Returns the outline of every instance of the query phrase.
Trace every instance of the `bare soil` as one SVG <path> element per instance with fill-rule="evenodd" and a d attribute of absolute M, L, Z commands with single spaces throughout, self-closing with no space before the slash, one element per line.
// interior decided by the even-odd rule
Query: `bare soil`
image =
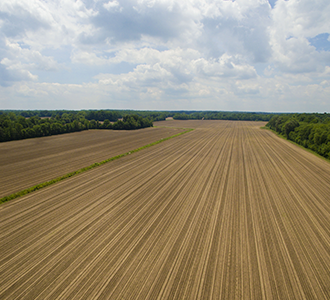
<path fill-rule="evenodd" d="M 157 125 L 197 128 L 194 131 L 125 157 L 0 206 L 0 299 L 330 299 L 330 164 L 260 127 L 265 123 L 224 121 L 163 121 Z"/>
<path fill-rule="evenodd" d="M 183 131 L 183 130 L 171 128 L 147 128 L 130 131 L 92 130 L 59 135 L 53 136 L 0 143 L 0 198 L 10 194 L 49 180 L 109 158 L 121 154 Z"/>

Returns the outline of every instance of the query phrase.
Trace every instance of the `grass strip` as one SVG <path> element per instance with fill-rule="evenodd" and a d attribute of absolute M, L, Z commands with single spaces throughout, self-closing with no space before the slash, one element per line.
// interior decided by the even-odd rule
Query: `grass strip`
<path fill-rule="evenodd" d="M 279 137 L 297 146 L 314 155 L 328 162 L 330 161 L 330 159 L 328 159 L 325 157 L 319 154 L 311 149 L 304 147 L 304 146 L 297 143 L 293 141 L 288 139 L 284 136 L 274 130 L 273 130 L 268 127 L 264 126 L 265 127 L 260 127 L 261 129 L 265 129 L 270 131 L 277 135 Z"/>
<path fill-rule="evenodd" d="M 164 138 L 136 149 L 124 153 L 99 162 L 94 163 L 91 165 L 69 173 L 51 180 L 34 186 L 12 194 L 4 197 L 0 199 L 0 204 L 17 198 L 41 189 L 63 180 L 69 178 L 87 171 L 112 161 L 116 160 L 120 158 L 142 150 L 161 143 L 168 140 L 189 132 L 194 129 L 187 129 L 187 130 L 169 137 Z"/>

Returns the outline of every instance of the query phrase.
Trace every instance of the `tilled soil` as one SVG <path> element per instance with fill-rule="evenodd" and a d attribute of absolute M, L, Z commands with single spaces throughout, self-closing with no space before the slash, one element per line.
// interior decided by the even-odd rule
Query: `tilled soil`
<path fill-rule="evenodd" d="M 125 157 L 0 206 L 0 299 L 330 299 L 330 164 L 319 158 L 259 127 L 265 124 L 252 122 L 216 121 L 167 121 L 157 123 L 168 126 L 195 127 L 194 131 Z"/>
<path fill-rule="evenodd" d="M 109 158 L 132 150 L 183 131 L 182 129 L 168 128 L 147 128 L 138 130 L 128 131 L 100 130 L 92 130 L 46 137 L 0 143 L 0 198 L 55 178 Z"/>

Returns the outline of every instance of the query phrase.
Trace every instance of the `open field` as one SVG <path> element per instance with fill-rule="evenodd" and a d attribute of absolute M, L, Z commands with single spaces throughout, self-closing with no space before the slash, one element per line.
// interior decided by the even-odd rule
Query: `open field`
<path fill-rule="evenodd" d="M 62 175 L 129 151 L 183 131 L 179 129 L 153 128 L 147 128 L 134 131 L 92 130 L 59 135 L 51 136 L 47 137 L 0 143 L 0 180 L 1 184 L 0 193 L 0 198 L 7 195 L 55 178 Z"/>
<path fill-rule="evenodd" d="M 196 128 L 194 131 L 96 168 L 0 206 L 0 299 L 330 299 L 330 167 L 329 163 L 278 137 L 269 131 L 259 129 L 265 123 L 222 121 L 177 121 L 156 122 L 155 125 Z"/>

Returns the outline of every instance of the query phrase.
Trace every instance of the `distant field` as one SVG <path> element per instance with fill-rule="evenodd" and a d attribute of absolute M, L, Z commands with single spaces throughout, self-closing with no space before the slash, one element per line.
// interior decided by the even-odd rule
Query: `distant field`
<path fill-rule="evenodd" d="M 92 130 L 46 137 L 0 143 L 0 180 L 1 184 L 0 193 L 0 198 L 10 194 L 49 180 L 92 164 L 143 146 L 147 144 L 175 134 L 184 131 L 177 129 L 155 128 L 147 128 L 133 131 Z"/>
<path fill-rule="evenodd" d="M 278 137 L 270 131 L 259 129 L 266 123 L 226 121 L 180 121 L 168 120 L 153 125 L 196 129 L 188 133 L 60 182 L 34 193 L 0 205 L 0 299 L 330 299 L 330 167 L 329 163 Z M 93 147 L 90 141 L 89 150 L 78 160 L 85 165 Z M 73 159 L 79 152 L 73 144 L 68 150 Z M 48 165 L 48 159 L 40 159 L 40 164 Z M 26 169 L 16 167 L 17 176 Z M 132 148 L 136 141 L 131 135 Z M 15 164 L 14 158 L 7 168 Z M 148 133 L 158 132 L 148 128 Z M 129 137 L 122 139 L 128 143 Z"/>

